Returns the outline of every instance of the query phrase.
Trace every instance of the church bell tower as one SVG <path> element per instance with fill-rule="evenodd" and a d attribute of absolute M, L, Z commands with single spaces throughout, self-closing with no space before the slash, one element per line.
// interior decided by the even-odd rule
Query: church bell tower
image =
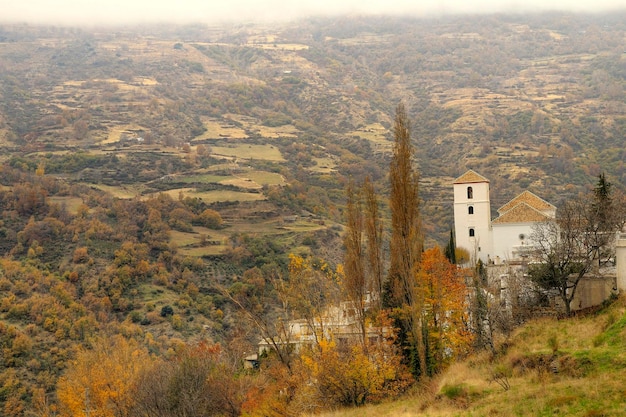
<path fill-rule="evenodd" d="M 489 186 L 489 180 L 470 169 L 454 181 L 453 185 L 454 191 L 454 218 L 456 246 L 466 249 L 469 253 L 471 262 L 477 262 L 479 258 L 486 264 L 493 251 Z"/>

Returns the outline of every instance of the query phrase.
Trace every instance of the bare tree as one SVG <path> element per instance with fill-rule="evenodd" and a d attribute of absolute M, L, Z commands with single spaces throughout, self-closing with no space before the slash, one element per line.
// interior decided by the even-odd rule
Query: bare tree
<path fill-rule="evenodd" d="M 365 202 L 365 232 L 367 243 L 366 249 L 369 269 L 369 273 L 371 277 L 370 284 L 370 294 L 372 301 L 376 303 L 378 310 L 382 310 L 383 274 L 383 254 L 382 250 L 383 244 L 383 224 L 379 210 L 379 203 L 374 188 L 373 184 L 367 176 L 363 185 L 364 198 Z"/>
<path fill-rule="evenodd" d="M 589 231 L 591 226 L 588 222 L 587 216 L 588 212 L 584 202 L 583 201 L 568 202 L 558 209 L 557 218 L 553 221 L 542 222 L 535 226 L 531 234 L 531 238 L 536 249 L 536 256 L 539 262 L 529 265 L 528 273 L 532 280 L 542 287 L 548 289 L 557 289 L 564 304 L 566 314 L 571 315 L 571 308 L 570 304 L 574 297 L 579 283 L 584 276 L 591 270 L 595 260 L 593 255 L 597 252 L 596 241 Z"/>
<path fill-rule="evenodd" d="M 256 267 L 245 272 L 241 281 L 228 288 L 216 284 L 216 288 L 237 307 L 241 316 L 256 328 L 265 344 L 276 354 L 279 361 L 290 370 L 293 359 L 293 351 L 289 322 L 292 315 L 290 303 L 282 290 L 285 285 L 284 279 L 277 274 L 268 278 L 264 276 Z M 278 298 L 280 306 L 275 306 Z"/>
<path fill-rule="evenodd" d="M 160 360 L 138 377 L 133 392 L 133 405 L 129 415 L 141 417 L 186 417 L 191 416 L 202 417 L 225 416 L 232 417 L 240 415 L 246 391 L 249 387 L 250 379 L 244 375 L 238 374 L 239 369 L 237 365 L 229 361 L 219 345 L 212 345 L 201 342 L 194 346 L 187 346 L 177 353 L 176 357 L 170 360 Z"/>
<path fill-rule="evenodd" d="M 367 284 L 365 266 L 365 250 L 363 246 L 363 234 L 364 222 L 361 204 L 358 194 L 356 196 L 351 182 L 346 190 L 347 196 L 346 217 L 347 225 L 344 237 L 345 252 L 344 259 L 344 271 L 343 288 L 346 295 L 355 310 L 356 316 L 358 323 L 362 345 L 365 346 L 366 338 L 365 316 L 366 308 Z"/>
<path fill-rule="evenodd" d="M 613 203 L 610 183 L 601 175 L 596 187 L 591 195 L 567 202 L 558 209 L 556 219 L 538 224 L 530 236 L 535 246 L 538 263 L 529 265 L 529 274 L 532 280 L 544 288 L 557 289 L 564 304 L 566 314 L 571 315 L 571 302 L 575 296 L 578 285 L 585 275 L 604 260 L 612 257 L 613 246 L 615 235 L 623 226 L 623 216 Z"/>

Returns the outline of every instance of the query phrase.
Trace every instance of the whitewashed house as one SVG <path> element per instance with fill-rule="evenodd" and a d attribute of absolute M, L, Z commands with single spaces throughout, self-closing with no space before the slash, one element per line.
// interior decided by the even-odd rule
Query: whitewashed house
<path fill-rule="evenodd" d="M 470 254 L 470 262 L 475 262 L 480 258 L 488 267 L 490 278 L 500 280 L 502 290 L 506 289 L 510 274 L 516 272 L 521 275 L 525 274 L 524 262 L 533 260 L 526 257 L 532 254 L 533 247 L 530 238 L 535 224 L 556 218 L 556 207 L 529 191 L 524 191 L 497 210 L 498 216 L 492 219 L 489 190 L 489 180 L 470 169 L 454 181 L 454 217 L 456 240 L 456 246 L 468 250 Z M 605 267 L 602 271 L 596 271 L 589 274 L 580 282 L 575 297 L 570 306 L 574 311 L 599 305 L 613 294 L 626 291 L 626 232 L 616 233 L 616 249 L 614 266 Z"/>
<path fill-rule="evenodd" d="M 498 263 L 509 260 L 516 260 L 524 257 L 531 248 L 529 238 L 534 224 L 554 218 L 556 213 L 556 207 L 529 191 L 525 191 L 498 209 L 498 217 L 492 220 L 491 209 L 489 180 L 472 170 L 469 170 L 454 181 L 454 217 L 456 241 L 456 246 L 467 249 L 473 262 L 480 259 L 485 263 Z"/>

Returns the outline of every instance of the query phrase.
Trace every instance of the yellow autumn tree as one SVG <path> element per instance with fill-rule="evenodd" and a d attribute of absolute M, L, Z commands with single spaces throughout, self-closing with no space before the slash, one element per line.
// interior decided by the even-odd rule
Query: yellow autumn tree
<path fill-rule="evenodd" d="M 381 329 L 378 341 L 368 344 L 367 348 L 361 343 L 336 344 L 334 340 L 321 340 L 318 350 L 311 350 L 302 354 L 302 363 L 309 373 L 309 383 L 303 385 L 300 389 L 305 389 L 313 392 L 308 396 L 309 400 L 317 403 L 320 409 L 341 405 L 346 406 L 357 406 L 396 397 L 406 390 L 413 383 L 413 378 L 407 367 L 402 364 L 402 358 L 395 344 L 395 335 L 391 329 L 391 321 L 384 317 L 379 317 L 385 322 Z"/>
<path fill-rule="evenodd" d="M 57 393 L 59 404 L 59 415 L 70 417 L 124 417 L 129 416 L 130 408 L 133 404 L 131 389 L 138 375 L 152 363 L 152 359 L 146 349 L 140 346 L 133 340 L 128 340 L 118 335 L 108 339 L 101 339 L 94 342 L 92 349 L 81 349 L 78 353 L 76 358 L 68 367 L 65 373 L 59 380 L 57 386 Z"/>

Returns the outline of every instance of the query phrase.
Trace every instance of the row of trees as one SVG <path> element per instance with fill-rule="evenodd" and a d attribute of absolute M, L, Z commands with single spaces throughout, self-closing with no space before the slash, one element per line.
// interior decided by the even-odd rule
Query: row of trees
<path fill-rule="evenodd" d="M 452 358 L 466 354 L 472 340 L 472 332 L 468 325 L 468 295 L 463 271 L 451 264 L 438 247 L 424 251 L 424 237 L 420 215 L 419 174 L 413 164 L 413 150 L 411 142 L 409 119 L 402 104 L 396 110 L 394 129 L 395 140 L 389 174 L 390 186 L 391 237 L 389 247 L 390 258 L 384 297 L 384 306 L 389 309 L 400 332 L 400 339 L 404 352 L 405 359 L 415 377 L 428 377 L 443 369 Z"/>
<path fill-rule="evenodd" d="M 425 379 L 445 369 L 452 361 L 467 354 L 473 345 L 493 346 L 486 322 L 491 321 L 484 268 L 465 271 L 450 261 L 455 253 L 453 244 L 443 253 L 439 247 L 424 249 L 420 215 L 418 175 L 413 165 L 409 121 L 402 105 L 396 112 L 394 152 L 390 167 L 390 229 L 386 231 L 374 184 L 367 179 L 360 187 L 350 184 L 347 192 L 344 264 L 333 267 L 319 258 L 290 255 L 287 269 L 278 264 L 253 266 L 230 283 L 216 289 L 238 311 L 232 321 L 237 323 L 226 348 L 207 343 L 174 346 L 161 357 L 151 356 L 142 343 L 118 336 L 93 341 L 91 348 L 81 350 L 57 386 L 58 408 L 51 407 L 44 397 L 32 396 L 44 414 L 58 411 L 62 415 L 140 416 L 179 415 L 291 415 L 339 405 L 358 405 L 400 395 L 417 379 Z M 587 247 L 595 252 L 576 254 L 565 267 L 559 264 L 553 270 L 548 260 L 530 270 L 533 277 L 545 277 L 545 286 L 555 287 L 555 277 L 565 277 L 567 297 L 575 292 L 571 279 L 573 273 L 579 273 L 582 259 L 606 259 L 604 240 L 617 223 L 609 184 L 602 176 L 591 204 L 577 210 L 565 210 L 558 216 L 554 237 L 545 248 L 552 253 L 568 240 L 562 229 L 568 224 L 580 226 L 571 232 L 574 248 Z M 141 262 L 148 259 L 139 246 L 125 246 L 115 253 L 115 266 L 129 268 L 141 275 Z M 353 315 L 354 331 L 350 338 L 340 337 L 329 311 L 343 303 Z M 257 349 L 255 336 L 260 334 L 268 349 L 260 357 L 261 372 L 243 370 L 241 366 L 241 354 Z M 87 251 L 74 252 L 75 263 L 81 264 L 89 255 Z M 294 330 L 295 323 L 311 330 L 308 338 Z M 581 236 L 593 243 L 585 246 L 580 241 Z M 383 238 L 390 235 L 389 252 Z"/>
<path fill-rule="evenodd" d="M 409 124 L 404 105 L 397 107 L 394 130 L 395 139 L 393 156 L 390 166 L 391 193 L 389 202 L 391 219 L 389 251 L 385 250 L 384 236 L 388 233 L 384 226 L 383 217 L 374 184 L 367 178 L 360 187 L 351 182 L 347 189 L 344 263 L 334 270 L 322 261 L 292 255 L 287 277 L 250 270 L 232 288 L 222 290 L 239 309 L 240 313 L 257 328 L 266 344 L 290 375 L 300 362 L 311 363 L 311 357 L 318 363 L 325 363 L 331 356 L 346 364 L 353 364 L 357 357 L 362 359 L 359 366 L 364 369 L 377 363 L 383 345 L 390 350 L 392 340 L 397 351 L 389 350 L 384 355 L 390 362 L 392 357 L 416 378 L 426 378 L 440 371 L 456 358 L 467 354 L 472 344 L 473 336 L 468 313 L 468 291 L 465 284 L 467 272 L 452 264 L 438 247 L 424 250 L 420 215 L 417 172 L 414 166 Z M 347 345 L 338 346 L 327 311 L 344 302 L 353 314 L 354 332 Z M 293 330 L 294 318 L 305 322 L 313 331 L 311 344 L 304 354 L 294 351 L 293 347 L 300 340 Z M 316 387 L 321 391 L 322 372 L 328 372 L 347 386 L 359 385 L 338 377 L 338 368 L 326 368 L 317 365 L 313 373 Z M 375 399 L 373 395 L 355 394 L 338 402 L 345 404 L 358 404 Z M 386 385 L 404 386 L 404 373 L 380 379 Z M 269 307 L 271 299 L 278 300 L 280 307 Z M 372 329 L 378 329 L 380 337 L 372 338 Z M 371 388 L 378 393 L 382 387 Z"/>

